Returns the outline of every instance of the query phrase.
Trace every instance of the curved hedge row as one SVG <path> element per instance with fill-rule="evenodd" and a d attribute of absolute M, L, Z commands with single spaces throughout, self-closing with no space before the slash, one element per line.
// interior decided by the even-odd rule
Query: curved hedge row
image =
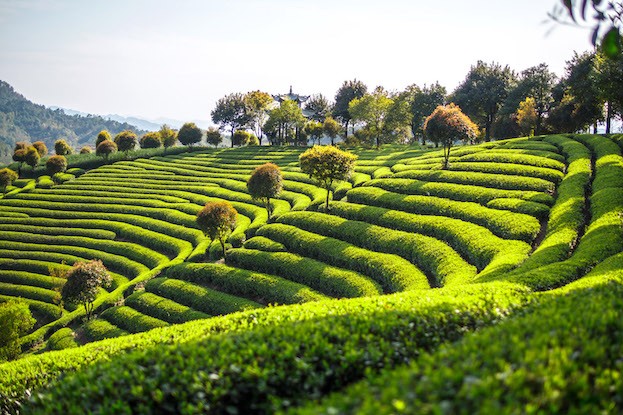
<path fill-rule="evenodd" d="M 494 234 L 507 239 L 517 239 L 531 243 L 540 230 L 540 225 L 537 219 L 528 215 L 488 208 L 472 202 L 459 202 L 431 196 L 407 195 L 386 191 L 377 187 L 361 187 L 351 190 L 348 194 L 348 202 L 373 205 L 412 213 L 432 215 L 442 215 L 478 224 L 491 230 Z"/>
<path fill-rule="evenodd" d="M 205 286 L 212 287 L 220 291 L 240 297 L 244 297 L 264 305 L 275 304 L 294 304 L 328 299 L 328 297 L 313 290 L 306 286 L 272 275 L 249 271 L 220 264 L 192 264 L 184 263 L 165 269 L 159 276 L 198 283 Z"/>
<path fill-rule="evenodd" d="M 466 331 L 489 325 L 502 318 L 525 301 L 524 294 L 509 287 L 487 284 L 461 287 L 455 290 L 446 290 L 423 297 L 421 292 L 354 300 L 316 303 L 298 310 L 289 307 L 269 309 L 260 314 L 280 323 L 268 325 L 264 317 L 258 327 L 251 329 L 249 321 L 261 316 L 255 311 L 231 318 L 231 323 L 243 318 L 245 330 L 200 338 L 171 347 L 163 346 L 151 347 L 99 363 L 66 377 L 42 393 L 34 394 L 36 401 L 27 407 L 28 412 L 66 413 L 75 410 L 112 410 L 130 413 L 152 413 L 156 410 L 191 413 L 221 413 L 234 406 L 241 413 L 272 413 L 309 399 L 316 399 L 329 390 L 336 390 L 383 367 L 391 367 L 411 361 L 424 351 L 433 349 L 442 342 L 456 340 Z M 65 368 L 83 365 L 78 358 L 83 350 L 59 352 L 57 365 L 52 376 Z M 21 376 L 8 392 L 17 390 L 33 381 Z M 228 320 L 208 321 L 204 324 L 214 325 Z M 0 385 L 0 393 L 7 389 L 5 385 Z"/>
<path fill-rule="evenodd" d="M 316 258 L 332 265 L 353 270 L 368 276 L 379 283 L 385 292 L 394 292 L 415 289 L 429 288 L 427 277 L 411 263 L 396 255 L 373 252 L 333 238 L 325 237 L 287 225 L 275 223 L 266 225 L 258 231 L 258 235 L 267 237 L 285 245 L 289 250 L 312 258 Z"/>
<path fill-rule="evenodd" d="M 165 321 L 146 315 L 127 306 L 120 306 L 110 308 L 104 311 L 100 316 L 118 327 L 130 333 L 137 333 L 169 325 Z"/>
<path fill-rule="evenodd" d="M 199 285 L 185 281 L 173 279 L 155 278 L 147 282 L 146 286 L 146 290 L 152 292 L 198 311 L 214 316 L 233 313 L 239 311 L 263 307 L 263 305 L 247 299 L 235 296 Z"/>
<path fill-rule="evenodd" d="M 513 190 L 495 189 L 481 186 L 438 182 L 427 182 L 414 179 L 396 178 L 391 178 L 387 179 L 375 179 L 368 182 L 363 186 L 372 186 L 399 193 L 414 195 L 434 196 L 458 201 L 471 202 L 477 202 L 483 205 L 494 199 L 503 198 L 515 198 L 549 205 L 553 204 L 554 200 L 552 196 L 546 193 L 531 191 Z"/>
<path fill-rule="evenodd" d="M 209 318 L 210 316 L 206 314 L 175 302 L 167 298 L 162 297 L 152 293 L 143 291 L 139 291 L 134 293 L 125 299 L 124 304 L 142 313 L 159 319 L 171 324 L 177 324 L 199 319 Z"/>
<path fill-rule="evenodd" d="M 106 320 L 102 319 L 94 319 L 84 323 L 81 327 L 85 335 L 89 341 L 93 342 L 111 338 L 119 337 L 129 335 L 130 333 L 117 327 Z"/>
<path fill-rule="evenodd" d="M 492 151 L 481 152 L 464 156 L 460 158 L 461 161 L 480 162 L 487 162 L 506 163 L 527 165 L 537 167 L 541 167 L 553 169 L 563 172 L 565 171 L 564 157 L 558 154 L 556 154 L 556 159 L 540 156 L 529 154 L 517 154 L 517 150 L 509 150 L 505 151 L 497 150 L 490 150 Z M 553 155 L 556 153 L 548 153 L 548 156 Z"/>
<path fill-rule="evenodd" d="M 328 296 L 336 298 L 349 298 L 382 294 L 382 288 L 374 281 L 355 272 L 331 266 L 319 261 L 286 252 L 268 252 L 249 249 L 234 249 L 227 252 L 226 263 L 242 268 L 249 269 L 276 275 L 296 283 L 301 284 Z"/>
<path fill-rule="evenodd" d="M 282 252 L 286 251 L 286 247 L 282 244 L 261 236 L 256 236 L 246 241 L 243 245 L 245 249 L 252 249 L 264 251 L 275 252 Z"/>
<path fill-rule="evenodd" d="M 0 282 L 7 283 L 18 284 L 52 290 L 63 286 L 66 280 L 62 278 L 52 277 L 46 274 L 41 274 L 24 271 L 7 270 L 2 267 L 0 262 Z"/>
<path fill-rule="evenodd" d="M 472 185 L 508 190 L 520 190 L 553 193 L 555 187 L 555 183 L 534 177 L 518 176 L 496 173 L 488 173 L 469 171 L 462 171 L 458 172 L 454 171 L 426 170 L 409 170 L 397 173 L 393 177 L 400 178 L 405 178 L 436 182 L 450 183 Z"/>
<path fill-rule="evenodd" d="M 277 222 L 295 226 L 302 229 L 345 241 L 361 247 L 375 251 L 399 255 L 422 269 L 429 278 L 429 285 L 436 286 L 466 282 L 474 278 L 477 269 L 468 263 L 455 251 L 446 244 L 434 238 L 415 233 L 394 230 L 360 221 L 349 220 L 336 216 L 313 212 L 290 212 L 277 218 Z"/>

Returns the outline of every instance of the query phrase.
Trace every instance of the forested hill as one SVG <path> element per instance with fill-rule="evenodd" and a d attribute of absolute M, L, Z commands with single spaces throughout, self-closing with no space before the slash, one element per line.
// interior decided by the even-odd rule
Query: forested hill
<path fill-rule="evenodd" d="M 106 128 L 112 135 L 127 129 L 140 133 L 144 132 L 129 124 L 105 119 L 99 116 L 91 116 L 67 115 L 61 109 L 53 110 L 34 103 L 15 91 L 12 86 L 5 82 L 0 80 L 0 163 L 10 160 L 14 144 L 19 141 L 44 141 L 49 148 L 53 148 L 53 142 L 62 137 L 75 148 L 87 144 L 93 144 L 99 131 Z"/>

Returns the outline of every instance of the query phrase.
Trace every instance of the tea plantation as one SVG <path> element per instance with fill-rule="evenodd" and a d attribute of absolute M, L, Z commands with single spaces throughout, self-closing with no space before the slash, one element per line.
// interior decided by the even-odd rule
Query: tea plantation
<path fill-rule="evenodd" d="M 89 413 L 225 413 L 382 414 L 419 413 L 623 413 L 623 135 L 553 135 L 491 142 L 453 149 L 447 169 L 441 169 L 441 150 L 399 146 L 352 150 L 359 157 L 350 181 L 335 183 L 328 213 L 324 208 L 325 191 L 299 169 L 300 147 L 251 147 L 232 149 L 203 149 L 112 163 L 88 170 L 74 169 L 66 182 L 52 186 L 46 177 L 19 181 L 0 198 L 0 302 L 21 297 L 38 321 L 31 333 L 21 339 L 23 357 L 0 365 L 0 410 L 4 413 L 76 414 Z M 59 305 L 59 289 L 66 281 L 52 274 L 78 261 L 100 259 L 113 275 L 113 285 L 98 294 L 94 320 L 83 322 L 84 309 Z M 194 217 L 207 201 L 229 200 L 238 212 L 237 226 L 228 238 L 225 259 L 218 241 L 210 242 L 197 227 Z M 247 193 L 246 182 L 254 168 L 269 161 L 278 165 L 284 174 L 283 191 L 273 202 L 274 216 L 269 220 L 265 207 Z"/>

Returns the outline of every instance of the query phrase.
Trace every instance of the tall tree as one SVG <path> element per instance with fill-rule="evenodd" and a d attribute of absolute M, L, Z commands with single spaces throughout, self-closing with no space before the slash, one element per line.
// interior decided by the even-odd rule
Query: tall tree
<path fill-rule="evenodd" d="M 126 130 L 119 133 L 114 137 L 114 141 L 117 146 L 118 150 L 127 154 L 130 150 L 134 150 L 138 142 L 137 136 L 134 132 L 129 130 Z"/>
<path fill-rule="evenodd" d="M 411 137 L 411 129 L 412 119 L 411 106 L 413 99 L 413 91 L 408 89 L 392 96 L 393 103 L 388 109 L 385 121 L 384 130 L 384 135 L 389 142 L 397 142 L 403 144 L 408 143 Z"/>
<path fill-rule="evenodd" d="M 261 200 L 264 204 L 268 214 L 268 219 L 272 216 L 273 210 L 270 202 L 271 198 L 275 198 L 281 193 L 283 186 L 283 179 L 281 171 L 278 166 L 272 163 L 267 163 L 255 168 L 247 182 L 247 189 L 252 198 Z"/>
<path fill-rule="evenodd" d="M 302 172 L 308 174 L 311 178 L 315 180 L 327 191 L 326 198 L 325 210 L 328 211 L 330 194 L 333 182 L 337 180 L 347 180 L 352 174 L 357 156 L 349 152 L 343 151 L 334 146 L 315 146 L 302 153 L 299 157 L 299 163 Z"/>
<path fill-rule="evenodd" d="M 414 84 L 406 89 L 412 93 L 411 109 L 411 128 L 415 138 L 420 138 L 423 146 L 425 143 L 425 138 L 423 126 L 426 119 L 437 107 L 444 104 L 446 99 L 447 93 L 446 88 L 437 82 L 429 86 L 425 85 L 421 88 Z"/>
<path fill-rule="evenodd" d="M 160 129 L 159 132 L 163 145 L 166 149 L 170 147 L 174 146 L 177 141 L 177 132 L 170 128 L 167 124 L 163 124 Z"/>
<path fill-rule="evenodd" d="M 265 126 L 265 131 L 273 143 L 284 144 L 290 143 L 295 144 L 301 141 L 300 136 L 306 120 L 302 113 L 301 109 L 296 102 L 289 100 L 283 100 L 279 107 L 271 111 Z"/>
<path fill-rule="evenodd" d="M 313 143 L 317 141 L 317 144 L 320 145 L 320 141 L 324 133 L 324 128 L 323 124 L 317 121 L 311 120 L 306 123 L 304 128 L 306 133 L 310 138 Z"/>
<path fill-rule="evenodd" d="M 351 120 L 351 116 L 349 110 L 349 104 L 354 99 L 363 97 L 367 92 L 367 86 L 362 82 L 355 79 L 351 81 L 344 81 L 344 82 L 337 92 L 335 98 L 335 102 L 332 113 L 333 117 L 344 126 L 345 139 L 348 135 L 348 127 Z"/>
<path fill-rule="evenodd" d="M 623 110 L 623 53 L 613 58 L 608 58 L 604 53 L 598 53 L 595 60 L 595 66 L 598 89 L 600 92 L 601 99 L 605 102 L 606 112 L 605 116 L 606 126 L 606 133 L 611 133 L 611 121 L 613 117 L 622 114 Z"/>
<path fill-rule="evenodd" d="M 535 102 L 535 107 L 537 116 L 535 128 L 535 135 L 540 135 L 542 132 L 542 127 L 544 118 L 547 114 L 553 102 L 552 92 L 557 79 L 555 74 L 550 71 L 547 64 L 543 63 L 536 66 L 530 67 L 522 72 L 522 77 L 520 82 L 527 92 L 526 96 L 534 98 Z"/>
<path fill-rule="evenodd" d="M 225 255 L 225 240 L 235 227 L 237 220 L 237 210 L 227 201 L 217 201 L 213 202 L 207 202 L 203 208 L 197 213 L 196 222 L 200 230 L 212 240 L 218 239 L 221 245 L 223 258 Z"/>
<path fill-rule="evenodd" d="M 521 102 L 517 111 L 516 116 L 517 122 L 523 134 L 527 136 L 532 136 L 535 130 L 537 114 L 536 113 L 536 106 L 534 98 L 528 97 L 523 101 Z"/>
<path fill-rule="evenodd" d="M 381 87 L 377 87 L 372 94 L 366 94 L 362 97 L 353 99 L 349 105 L 349 112 L 353 121 L 362 123 L 364 128 L 369 131 L 376 144 L 376 147 L 379 148 L 382 141 L 385 130 L 385 124 L 388 112 L 394 101 L 389 97 L 387 92 Z"/>
<path fill-rule="evenodd" d="M 451 148 L 454 142 L 458 140 L 465 142 L 473 142 L 476 138 L 478 134 L 478 127 L 463 113 L 459 107 L 452 103 L 445 106 L 440 106 L 426 119 L 424 128 L 427 136 L 434 142 L 442 143 L 443 149 L 443 168 L 447 168 L 449 160 Z"/>
<path fill-rule="evenodd" d="M 494 63 L 488 64 L 482 61 L 478 61 L 476 65 L 472 66 L 465 79 L 454 91 L 451 97 L 451 101 L 457 104 L 463 111 L 467 115 L 484 129 L 486 142 L 491 139 L 491 127 L 500 108 L 507 97 L 510 90 L 516 82 L 516 74 L 507 66 L 503 67 L 498 63 Z"/>
<path fill-rule="evenodd" d="M 326 117 L 331 114 L 331 106 L 326 98 L 321 94 L 315 94 L 317 95 L 312 95 L 305 105 L 306 110 L 311 113 L 310 118 L 315 121 L 322 123 L 325 121 Z"/>
<path fill-rule="evenodd" d="M 61 291 L 61 295 L 64 302 L 75 304 L 82 304 L 85 311 L 87 320 L 90 320 L 93 314 L 94 306 L 93 302 L 95 301 L 100 287 L 108 287 L 113 282 L 110 274 L 104 265 L 101 260 L 92 260 L 90 261 L 83 261 L 75 263 L 66 275 L 67 280 Z"/>
<path fill-rule="evenodd" d="M 229 128 L 231 133 L 232 139 L 235 131 L 247 125 L 251 120 L 243 94 L 239 93 L 234 93 L 225 96 L 217 101 L 216 106 L 211 113 L 211 117 L 213 122 L 220 125 L 222 129 Z"/>
<path fill-rule="evenodd" d="M 249 123 L 254 132 L 259 139 L 260 145 L 263 138 L 263 127 L 268 118 L 268 112 L 270 107 L 274 101 L 272 97 L 267 93 L 258 90 L 249 92 L 244 96 L 244 100 L 246 107 L 246 111 L 249 119 Z"/>
<path fill-rule="evenodd" d="M 323 124 L 323 129 L 324 133 L 329 137 L 331 141 L 331 145 L 335 144 L 334 140 L 339 134 L 341 130 L 340 124 L 332 117 L 328 116 L 325 120 Z"/>
<path fill-rule="evenodd" d="M 56 155 L 65 156 L 71 154 L 72 154 L 72 149 L 70 145 L 63 139 L 59 139 L 54 142 L 55 153 Z"/>

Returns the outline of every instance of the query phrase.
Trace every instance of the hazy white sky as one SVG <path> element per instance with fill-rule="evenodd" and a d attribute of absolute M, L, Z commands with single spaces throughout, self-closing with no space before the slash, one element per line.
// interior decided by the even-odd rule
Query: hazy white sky
<path fill-rule="evenodd" d="M 227 93 L 259 89 L 271 93 L 286 93 L 290 85 L 301 94 L 323 93 L 332 100 L 342 81 L 357 78 L 372 88 L 380 84 L 390 90 L 400 90 L 412 83 L 423 84 L 438 81 L 451 91 L 463 80 L 469 68 L 479 60 L 509 64 L 516 72 L 545 61 L 555 73 L 562 74 L 575 49 L 579 52 L 590 49 L 589 30 L 558 26 L 548 36 L 547 14 L 559 0 L 380 0 L 176 0 L 0 0 L 0 79 L 9 82 L 16 90 L 35 102 L 49 106 L 58 106 L 96 114 L 118 114 L 154 118 L 162 116 L 184 120 L 209 119 L 216 100 Z"/>

